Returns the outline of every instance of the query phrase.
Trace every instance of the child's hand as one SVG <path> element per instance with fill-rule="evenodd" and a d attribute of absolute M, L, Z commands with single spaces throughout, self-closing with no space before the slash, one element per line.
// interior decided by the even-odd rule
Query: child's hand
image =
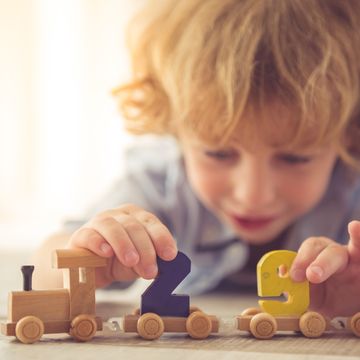
<path fill-rule="evenodd" d="M 290 271 L 291 278 L 295 281 L 304 281 L 306 278 L 310 283 L 310 306 L 312 310 L 318 311 L 325 315 L 332 317 L 339 316 L 351 316 L 360 311 L 360 221 L 352 221 L 348 226 L 350 240 L 346 246 L 338 244 L 330 239 L 322 237 L 318 237 L 310 238 L 303 242 L 294 261 Z"/>
<path fill-rule="evenodd" d="M 96 286 L 103 286 L 107 285 L 114 281 L 127 281 L 132 280 L 140 276 L 147 279 L 154 278 L 157 274 L 156 254 L 164 260 L 172 260 L 176 257 L 177 249 L 175 241 L 167 228 L 160 221 L 156 216 L 134 205 L 128 204 L 115 209 L 108 210 L 97 215 L 78 230 L 71 237 L 68 246 L 86 248 L 101 256 L 109 258 L 108 265 L 106 268 L 96 268 Z"/>

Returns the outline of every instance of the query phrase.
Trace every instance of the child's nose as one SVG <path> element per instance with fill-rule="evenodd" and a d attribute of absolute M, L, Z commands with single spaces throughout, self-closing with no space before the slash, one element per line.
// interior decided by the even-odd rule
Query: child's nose
<path fill-rule="evenodd" d="M 271 205 L 275 198 L 276 194 L 276 183 L 275 185 L 271 169 L 267 164 L 263 164 L 256 161 L 252 161 L 250 162 L 239 165 L 240 168 L 235 172 L 235 177 L 233 182 L 234 186 L 234 192 L 235 201 L 247 209 L 260 210 L 265 207 Z"/>

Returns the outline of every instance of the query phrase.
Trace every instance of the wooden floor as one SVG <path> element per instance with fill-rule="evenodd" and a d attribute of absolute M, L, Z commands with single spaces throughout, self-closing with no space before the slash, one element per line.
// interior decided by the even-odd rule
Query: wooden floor
<path fill-rule="evenodd" d="M 47 359 L 51 360 L 77 358 L 102 360 L 107 359 L 127 359 L 188 360 L 251 359 L 310 359 L 360 359 L 360 339 L 343 331 L 326 333 L 321 339 L 308 339 L 293 333 L 284 333 L 278 334 L 271 340 L 257 340 L 247 333 L 232 331 L 214 335 L 205 340 L 193 340 L 184 334 L 164 334 L 160 339 L 153 341 L 142 340 L 135 334 L 125 334 L 111 331 L 106 325 L 104 331 L 99 333 L 90 343 L 78 343 L 65 334 L 57 335 L 46 335 L 38 343 L 31 345 L 23 345 L 14 338 L 0 335 L 0 359 Z M 199 307 L 207 313 L 216 315 L 225 320 L 230 322 L 232 318 L 246 308 L 252 306 L 256 306 L 256 295 L 245 293 L 216 293 L 192 298 L 191 303 Z M 0 257 L 0 317 L 5 319 L 7 308 L 7 293 L 11 290 L 21 290 L 22 282 L 19 266 L 26 263 L 26 253 L 11 253 L 1 252 Z M 138 304 L 138 300 L 133 293 L 123 293 L 118 290 L 98 292 L 97 314 L 105 320 L 111 317 L 120 317 L 132 311 Z"/>

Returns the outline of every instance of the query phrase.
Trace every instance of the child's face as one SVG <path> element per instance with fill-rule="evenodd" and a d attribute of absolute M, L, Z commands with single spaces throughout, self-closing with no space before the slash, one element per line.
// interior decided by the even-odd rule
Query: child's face
<path fill-rule="evenodd" d="M 319 202 L 327 188 L 337 156 L 336 150 L 329 146 L 309 151 L 291 152 L 270 147 L 260 141 L 248 148 L 235 141 L 228 146 L 221 148 L 212 148 L 194 138 L 185 137 L 181 140 L 183 149 L 187 173 L 191 185 L 200 200 L 220 218 L 231 226 L 241 239 L 252 244 L 260 244 L 272 241 L 295 220 L 310 210 Z"/>

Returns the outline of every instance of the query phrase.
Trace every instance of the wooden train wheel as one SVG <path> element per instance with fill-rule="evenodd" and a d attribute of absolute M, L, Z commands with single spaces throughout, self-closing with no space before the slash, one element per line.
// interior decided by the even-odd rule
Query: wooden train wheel
<path fill-rule="evenodd" d="M 87 341 L 91 340 L 94 336 L 97 330 L 97 325 L 94 316 L 85 314 L 84 314 L 76 316 L 73 320 L 72 319 L 70 330 L 70 335 L 79 341 Z"/>
<path fill-rule="evenodd" d="M 189 335 L 194 339 L 204 339 L 208 337 L 211 332 L 212 328 L 212 324 L 210 318 L 204 313 L 200 311 L 193 311 L 186 320 L 186 329 Z"/>
<path fill-rule="evenodd" d="M 154 313 L 145 313 L 138 319 L 137 326 L 137 331 L 140 336 L 145 339 L 151 340 L 159 338 L 163 333 L 164 331 L 164 323 L 160 316 Z"/>
<path fill-rule="evenodd" d="M 253 307 L 252 307 L 245 309 L 241 314 L 241 316 L 252 316 L 258 314 L 262 312 L 261 308 Z"/>
<path fill-rule="evenodd" d="M 351 317 L 350 322 L 350 328 L 355 335 L 359 337 L 360 337 L 360 311 L 353 316 Z"/>
<path fill-rule="evenodd" d="M 32 316 L 26 316 L 19 320 L 16 325 L 15 332 L 16 336 L 22 343 L 29 344 L 33 343 L 37 341 L 41 338 L 44 333 L 44 325 L 42 321 L 38 317 Z"/>
<path fill-rule="evenodd" d="M 253 335 L 255 337 L 259 339 L 269 339 L 273 337 L 277 330 L 277 325 L 276 321 L 272 315 L 262 312 L 264 313 L 259 313 L 255 315 L 251 318 L 250 325 L 250 331 Z"/>
<path fill-rule="evenodd" d="M 323 316 L 320 314 L 316 312 L 306 312 L 300 317 L 299 326 L 302 333 L 305 337 L 314 338 L 320 337 L 324 332 L 326 328 L 326 322 Z"/>

